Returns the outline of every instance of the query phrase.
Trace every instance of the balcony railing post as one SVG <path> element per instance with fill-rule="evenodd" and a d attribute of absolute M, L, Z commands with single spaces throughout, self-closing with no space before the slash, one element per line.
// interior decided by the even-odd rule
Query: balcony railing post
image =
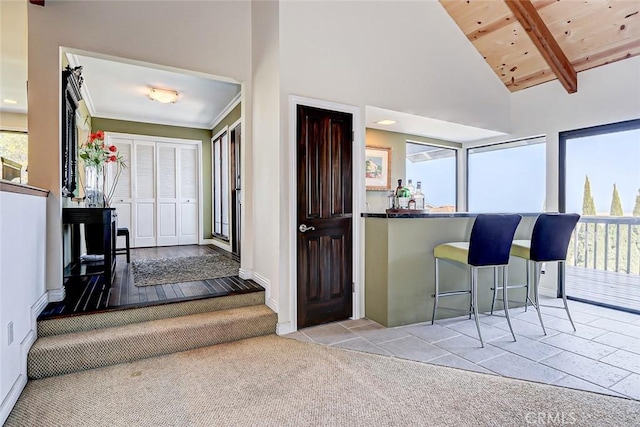
<path fill-rule="evenodd" d="M 598 230 L 597 223 L 594 223 L 594 259 L 593 268 L 597 269 L 597 250 L 598 234 Z"/>
<path fill-rule="evenodd" d="M 626 269 L 628 274 L 631 274 L 631 244 L 632 244 L 631 240 L 632 232 L 631 234 L 632 225 L 628 223 L 627 228 L 627 239 L 628 244 L 627 249 L 627 269 Z"/>
<path fill-rule="evenodd" d="M 609 236 L 609 224 L 605 224 L 605 235 L 604 242 L 605 240 L 604 259 L 604 270 L 607 271 L 608 269 L 608 248 L 609 244 L 608 240 Z"/>
<path fill-rule="evenodd" d="M 619 265 L 620 245 L 620 225 L 618 222 L 616 225 L 616 241 L 615 262 L 615 271 L 618 272 L 619 270 Z"/>
<path fill-rule="evenodd" d="M 578 228 L 577 226 L 575 230 L 573 233 L 573 265 L 578 265 L 578 237 L 579 231 L 577 231 L 583 227 Z"/>
<path fill-rule="evenodd" d="M 588 268 L 589 245 L 589 235 L 588 231 L 589 225 L 590 224 L 586 223 L 584 225 L 584 234 L 585 232 L 584 241 L 584 262 L 585 268 Z"/>

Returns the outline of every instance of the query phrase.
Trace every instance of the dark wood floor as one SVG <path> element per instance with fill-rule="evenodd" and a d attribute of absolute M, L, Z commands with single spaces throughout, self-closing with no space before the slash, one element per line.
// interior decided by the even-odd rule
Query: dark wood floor
<path fill-rule="evenodd" d="M 66 297 L 62 302 L 49 303 L 38 319 L 42 319 L 144 306 L 236 294 L 263 291 L 263 288 L 252 280 L 245 280 L 236 276 L 180 283 L 138 287 L 134 285 L 131 264 L 126 264 L 126 256 L 120 254 L 117 258 L 116 274 L 111 287 L 104 286 L 102 275 L 96 275 L 70 279 L 65 285 Z M 168 257 L 182 257 L 202 255 L 214 252 L 214 250 L 206 246 L 183 246 L 131 249 L 131 260 Z"/>

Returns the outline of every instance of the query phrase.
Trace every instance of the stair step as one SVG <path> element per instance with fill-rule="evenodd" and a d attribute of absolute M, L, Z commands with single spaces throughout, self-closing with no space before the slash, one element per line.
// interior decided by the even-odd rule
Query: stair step
<path fill-rule="evenodd" d="M 117 310 L 42 320 L 38 321 L 37 331 L 38 337 L 42 337 L 121 326 L 136 323 L 169 318 L 224 310 L 248 306 L 261 305 L 265 303 L 265 293 L 262 291 L 219 297 L 133 308 L 125 308 Z"/>
<path fill-rule="evenodd" d="M 226 310 L 176 317 L 101 329 L 39 338 L 32 347 L 28 356 L 28 376 L 32 379 L 37 379 L 138 360 L 253 337 L 275 333 L 277 315 L 263 304 Z"/>

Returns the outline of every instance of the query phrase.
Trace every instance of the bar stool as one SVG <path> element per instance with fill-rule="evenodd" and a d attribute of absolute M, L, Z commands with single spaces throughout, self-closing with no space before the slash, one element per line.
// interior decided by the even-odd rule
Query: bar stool
<path fill-rule="evenodd" d="M 117 248 L 115 251 L 116 255 L 125 254 L 126 254 L 127 263 L 130 263 L 130 237 L 128 228 L 124 227 L 120 228 L 117 228 L 117 236 L 124 236 L 125 238 L 125 248 Z"/>
<path fill-rule="evenodd" d="M 484 345 L 478 319 L 477 285 L 478 279 L 478 269 L 483 268 L 493 268 L 494 274 L 494 288 L 497 287 L 499 267 L 503 272 L 503 286 L 505 290 L 504 298 L 506 298 L 507 268 L 511 246 L 516 229 L 522 217 L 516 214 L 509 215 L 481 214 L 476 217 L 472 229 L 469 242 L 459 242 L 445 243 L 434 247 L 435 267 L 435 284 L 434 305 L 432 319 L 433 325 L 439 304 L 439 298 L 443 297 L 466 294 L 470 294 L 470 307 L 469 311 L 445 307 L 440 308 L 468 313 L 470 319 L 473 314 L 482 348 Z M 470 282 L 469 289 L 440 292 L 439 287 L 439 263 L 441 259 L 458 262 L 469 266 Z M 508 311 L 508 304 L 505 304 L 505 311 L 507 319 L 514 341 L 516 340 L 512 327 Z"/>
<path fill-rule="evenodd" d="M 546 336 L 546 332 L 540 311 L 539 294 L 539 285 L 542 263 L 547 262 L 565 262 L 569 243 L 574 229 L 580 217 L 578 214 L 541 214 L 537 219 L 533 229 L 531 240 L 514 240 L 511 250 L 511 255 L 517 257 L 525 259 L 527 264 L 527 286 L 530 282 L 530 267 L 533 266 L 533 290 L 535 301 L 527 294 L 527 298 L 537 310 L 541 326 Z M 566 313 L 575 332 L 576 329 L 568 308 L 565 287 L 562 285 L 562 297 Z M 506 300 L 506 291 L 503 296 Z M 495 300 L 496 292 L 493 294 Z M 553 306 L 544 306 L 558 308 Z"/>

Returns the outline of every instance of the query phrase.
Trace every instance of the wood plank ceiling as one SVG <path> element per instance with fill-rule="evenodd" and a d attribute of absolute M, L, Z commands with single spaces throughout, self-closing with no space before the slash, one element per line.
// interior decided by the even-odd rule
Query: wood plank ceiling
<path fill-rule="evenodd" d="M 439 0 L 445 9 L 510 91 L 514 92 L 558 78 L 558 74 L 570 74 L 621 60 L 640 54 L 640 0 L 532 0 L 530 5 L 528 0 Z M 522 14 L 514 15 L 513 10 L 524 9 L 532 4 L 531 13 L 539 15 L 540 21 L 523 21 Z M 561 77 L 561 81 L 569 93 L 575 92 L 578 87 L 574 88 Z M 566 65 L 570 70 L 562 70 L 562 58 L 548 58 L 558 55 L 567 59 Z M 539 38 L 550 33 L 551 40 Z M 539 40 L 535 44 L 531 38 L 537 36 Z M 557 52 L 552 49 L 554 44 L 560 48 Z"/>

